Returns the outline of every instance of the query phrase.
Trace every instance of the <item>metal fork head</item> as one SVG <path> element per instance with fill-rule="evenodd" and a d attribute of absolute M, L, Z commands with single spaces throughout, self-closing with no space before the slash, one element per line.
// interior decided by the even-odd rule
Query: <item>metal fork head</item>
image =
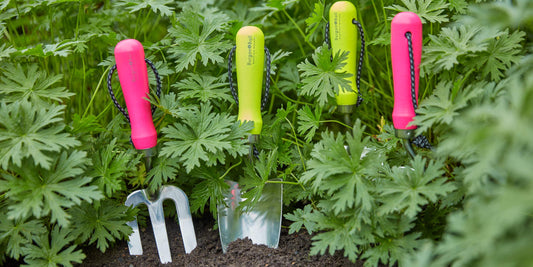
<path fill-rule="evenodd" d="M 156 244 L 160 260 L 162 264 L 172 262 L 165 222 L 163 208 L 163 201 L 170 198 L 175 204 L 178 216 L 178 219 L 184 245 L 185 251 L 188 255 L 197 245 L 196 238 L 187 196 L 182 190 L 174 186 L 167 185 L 160 188 L 157 199 L 150 199 L 149 195 L 147 190 L 136 190 L 129 195 L 125 203 L 126 206 L 136 206 L 140 204 L 147 205 L 154 234 Z M 129 237 L 128 246 L 130 255 L 142 255 L 143 253 L 139 230 L 137 220 L 126 223 L 134 230 Z"/>

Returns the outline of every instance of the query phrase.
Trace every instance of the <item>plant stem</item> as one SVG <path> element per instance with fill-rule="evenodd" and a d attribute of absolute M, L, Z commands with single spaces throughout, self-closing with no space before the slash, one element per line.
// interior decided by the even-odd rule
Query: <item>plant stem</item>
<path fill-rule="evenodd" d="M 322 120 L 324 121 L 319 121 L 319 123 L 336 123 L 341 125 L 347 128 L 352 129 L 353 129 L 353 127 L 348 125 L 348 124 L 343 123 L 337 120 Z"/>
<path fill-rule="evenodd" d="M 288 13 L 284 8 L 283 11 L 283 12 L 288 18 L 302 36 L 307 44 L 314 50 L 316 50 L 316 47 L 312 44 L 306 40 L 306 36 L 304 32 L 302 30 L 294 20 Z"/>
<path fill-rule="evenodd" d="M 90 101 L 85 110 L 82 116 L 83 119 L 85 117 L 93 102 L 99 89 L 101 84 L 103 80 L 106 75 L 104 74 L 106 73 L 110 70 L 111 66 L 109 66 L 104 72 L 101 76 L 99 81 L 95 89 Z"/>
<path fill-rule="evenodd" d="M 283 141 L 289 142 L 300 147 L 303 147 L 303 145 L 299 143 L 292 140 L 286 138 L 282 138 Z"/>
<path fill-rule="evenodd" d="M 301 150 L 299 146 L 296 146 L 302 163 L 302 167 L 305 172 L 306 170 L 306 168 L 304 158 L 302 154 Z M 285 119 L 289 124 L 291 128 L 291 130 L 293 134 L 295 141 L 298 142 L 298 139 L 294 128 L 291 122 L 291 121 L 286 118 Z"/>
<path fill-rule="evenodd" d="M 277 84 L 278 83 L 273 80 L 271 80 L 273 85 L 274 85 L 274 88 L 278 90 L 276 92 L 284 99 L 288 101 L 296 104 L 307 105 L 311 105 L 311 103 L 308 103 L 297 100 L 295 100 L 287 96 L 281 91 L 277 85 Z"/>
<path fill-rule="evenodd" d="M 80 19 L 82 11 L 82 3 L 80 0 L 79 4 L 78 15 L 76 21 L 75 38 L 76 42 L 78 39 L 79 33 L 79 29 Z"/>
<path fill-rule="evenodd" d="M 227 169 L 225 173 L 217 179 L 221 180 L 228 175 L 231 170 L 238 166 L 242 163 L 242 157 L 239 162 L 236 164 Z"/>
<path fill-rule="evenodd" d="M 269 183 L 272 184 L 282 184 L 297 185 L 301 185 L 301 184 L 297 182 L 281 181 L 272 180 L 268 180 L 264 183 L 269 184 Z"/>

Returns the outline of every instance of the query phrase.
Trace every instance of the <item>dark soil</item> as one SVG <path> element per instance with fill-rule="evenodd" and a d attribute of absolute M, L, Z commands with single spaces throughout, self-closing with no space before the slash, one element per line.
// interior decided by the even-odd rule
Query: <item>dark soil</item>
<path fill-rule="evenodd" d="M 311 236 L 305 231 L 289 235 L 287 228 L 282 228 L 279 246 L 276 250 L 262 245 L 253 245 L 250 239 L 238 240 L 230 244 L 226 255 L 222 251 L 218 230 L 213 230 L 214 220 L 210 218 L 194 219 L 195 232 L 197 239 L 197 247 L 189 254 L 185 254 L 178 225 L 173 220 L 167 220 L 167 228 L 172 256 L 172 263 L 164 265 L 160 264 L 151 227 L 141 229 L 141 236 L 144 254 L 140 256 L 130 256 L 128 250 L 125 240 L 118 243 L 103 253 L 93 247 L 83 248 L 87 257 L 81 266 L 362 266 L 362 262 L 352 263 L 340 253 L 333 255 L 309 256 L 311 244 Z"/>

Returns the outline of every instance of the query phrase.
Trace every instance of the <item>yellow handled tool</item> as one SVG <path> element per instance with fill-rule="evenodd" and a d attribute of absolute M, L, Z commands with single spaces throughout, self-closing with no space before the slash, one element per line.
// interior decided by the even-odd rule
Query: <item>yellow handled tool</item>
<path fill-rule="evenodd" d="M 357 103 L 357 90 L 355 80 L 356 61 L 357 27 L 354 21 L 357 17 L 356 10 L 353 4 L 347 1 L 340 1 L 333 4 L 329 12 L 329 25 L 330 41 L 333 54 L 349 51 L 347 60 L 345 61 L 346 65 L 338 71 L 352 74 L 352 77 L 346 78 L 350 83 L 350 91 L 339 87 L 339 92 L 336 98 L 338 108 L 341 113 L 351 113 L 354 107 Z"/>

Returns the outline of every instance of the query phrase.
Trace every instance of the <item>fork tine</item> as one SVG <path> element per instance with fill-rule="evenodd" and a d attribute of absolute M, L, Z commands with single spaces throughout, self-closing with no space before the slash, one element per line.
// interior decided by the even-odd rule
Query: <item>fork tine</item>
<path fill-rule="evenodd" d="M 142 255 L 143 251 L 140 236 L 137 220 L 134 220 L 127 223 L 127 225 L 131 227 L 133 231 L 129 236 L 128 244 L 128 248 L 130 253 L 130 255 Z"/>
<path fill-rule="evenodd" d="M 162 264 L 168 263 L 172 261 L 168 239 L 167 233 L 164 216 L 163 205 L 163 198 L 160 198 L 148 205 L 149 213 L 154 235 L 157 248 L 160 260 Z"/>
<path fill-rule="evenodd" d="M 197 245 L 196 237 L 191 214 L 190 211 L 188 199 L 185 193 L 179 188 L 174 186 L 166 185 L 161 188 L 160 199 L 170 199 L 174 202 L 178 216 L 179 225 L 184 245 L 185 251 L 188 255 Z"/>
<path fill-rule="evenodd" d="M 134 231 L 129 235 L 128 246 L 130 255 L 142 255 L 143 253 L 142 245 L 138 225 L 136 218 L 134 220 L 127 223 L 132 229 Z M 142 190 L 137 190 L 128 195 L 125 204 L 127 206 L 132 206 L 134 207 L 141 203 L 148 204 L 147 201 L 146 196 Z"/>

